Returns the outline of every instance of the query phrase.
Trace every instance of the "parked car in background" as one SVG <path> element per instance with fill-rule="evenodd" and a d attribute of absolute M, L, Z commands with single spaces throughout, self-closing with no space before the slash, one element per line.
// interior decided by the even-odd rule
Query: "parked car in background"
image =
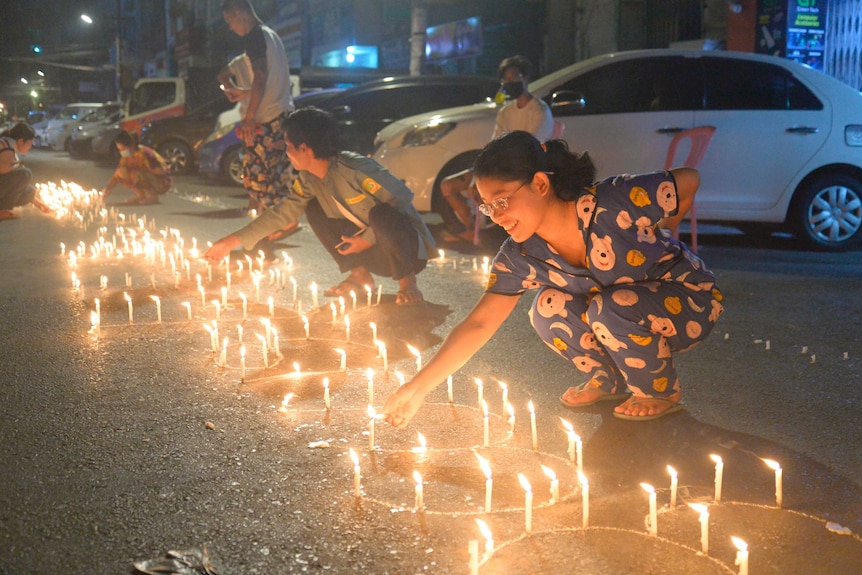
<path fill-rule="evenodd" d="M 229 183 L 241 186 L 242 147 L 241 142 L 236 133 L 236 127 L 240 120 L 239 105 L 237 105 L 219 115 L 214 131 L 208 136 L 198 150 L 199 172 L 203 177 L 217 178 Z M 301 94 L 293 99 L 295 107 L 315 106 L 343 90 L 339 89 L 328 89 Z"/>
<path fill-rule="evenodd" d="M 701 185 L 696 197 L 698 219 L 732 224 L 746 231 L 764 231 L 769 225 L 791 229 L 808 246 L 832 250 L 844 250 L 862 241 L 862 94 L 831 77 L 787 59 L 734 52 L 649 50 L 608 54 L 572 65 L 530 83 L 529 90 L 550 105 L 556 121 L 565 125 L 565 138 L 573 150 L 588 150 L 602 178 L 613 174 L 645 172 L 663 168 L 670 140 L 681 131 L 698 126 L 714 126 L 716 130 L 700 165 Z M 409 117 L 389 126 L 380 133 L 374 157 L 415 191 L 417 209 L 446 212 L 439 196 L 440 179 L 469 166 L 492 133 L 496 109 L 493 103 Z M 676 162 L 681 164 L 689 147 L 682 145 Z"/>
<path fill-rule="evenodd" d="M 192 172 L 197 164 L 197 151 L 205 138 L 212 132 L 214 123 L 219 115 L 234 105 L 222 95 L 181 116 L 159 120 L 142 126 L 141 143 L 154 149 L 165 158 L 174 174 L 184 174 Z"/>
<path fill-rule="evenodd" d="M 73 103 L 66 106 L 55 116 L 48 123 L 45 130 L 45 137 L 48 147 L 54 150 L 63 150 L 68 151 L 69 139 L 75 123 L 91 111 L 108 106 L 119 108 L 121 104 L 115 103 Z"/>
<path fill-rule="evenodd" d="M 92 153 L 92 143 L 94 138 L 113 124 L 120 120 L 122 112 L 119 106 L 107 106 L 91 111 L 77 122 L 71 132 L 68 148 L 70 155 L 74 157 L 89 157 Z"/>
<path fill-rule="evenodd" d="M 96 162 L 116 165 L 120 158 L 119 152 L 114 143 L 121 130 L 120 125 L 120 120 L 106 126 L 92 139 L 91 146 L 91 156 Z"/>

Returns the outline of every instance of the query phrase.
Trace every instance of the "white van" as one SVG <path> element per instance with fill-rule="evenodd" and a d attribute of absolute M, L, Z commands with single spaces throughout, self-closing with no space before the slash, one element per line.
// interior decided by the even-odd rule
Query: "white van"
<path fill-rule="evenodd" d="M 45 141 L 44 145 L 54 150 L 68 150 L 69 140 L 74 122 L 91 112 L 106 105 L 102 103 L 73 103 L 67 105 L 55 116 L 49 121 L 45 129 Z"/>

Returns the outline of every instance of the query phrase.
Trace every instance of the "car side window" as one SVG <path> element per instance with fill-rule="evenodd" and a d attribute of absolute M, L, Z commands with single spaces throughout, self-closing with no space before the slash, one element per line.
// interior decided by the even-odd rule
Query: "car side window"
<path fill-rule="evenodd" d="M 815 110 L 822 109 L 823 105 L 817 97 L 789 71 L 779 66 L 761 62 L 731 61 L 709 58 L 703 58 L 705 91 L 704 104 L 706 110 Z"/>
<path fill-rule="evenodd" d="M 698 84 L 693 61 L 680 57 L 661 57 L 612 63 L 578 76 L 556 87 L 546 99 L 551 107 L 555 116 L 586 115 L 687 110 L 695 109 Z"/>

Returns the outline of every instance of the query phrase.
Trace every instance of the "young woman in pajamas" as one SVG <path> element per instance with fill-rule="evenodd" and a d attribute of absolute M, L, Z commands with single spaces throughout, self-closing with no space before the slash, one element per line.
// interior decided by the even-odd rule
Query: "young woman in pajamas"
<path fill-rule="evenodd" d="M 417 412 L 427 394 L 474 355 L 486 343 L 515 308 L 519 296 L 529 289 L 539 291 L 529 313 L 533 327 L 549 347 L 572 363 L 586 381 L 562 394 L 563 405 L 576 408 L 607 400 L 624 400 L 613 412 L 621 419 L 649 420 L 680 410 L 680 387 L 673 356 L 698 344 L 710 333 L 723 309 L 713 273 L 683 244 L 672 238 L 668 229 L 674 229 L 691 206 L 700 179 L 696 169 L 682 168 L 634 176 L 622 175 L 594 183 L 595 169 L 587 154 L 572 154 L 562 139 L 540 144 L 532 135 L 517 130 L 489 143 L 475 163 L 475 174 L 481 210 L 510 234 L 495 258 L 486 291 L 469 315 L 451 332 L 433 358 L 411 381 L 401 387 L 385 402 L 385 419 L 397 427 L 404 427 Z"/>

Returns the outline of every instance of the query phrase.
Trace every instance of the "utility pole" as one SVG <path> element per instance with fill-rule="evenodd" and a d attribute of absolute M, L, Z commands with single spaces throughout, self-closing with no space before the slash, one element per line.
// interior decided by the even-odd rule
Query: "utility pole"
<path fill-rule="evenodd" d="M 115 26 L 115 56 L 116 60 L 115 73 L 115 78 L 116 100 L 120 102 L 122 101 L 121 87 L 121 27 L 122 21 L 121 4 L 121 0 L 116 0 L 116 6 L 117 8 Z"/>
<path fill-rule="evenodd" d="M 416 76 L 421 75 L 422 67 L 424 62 L 426 43 L 427 11 L 426 0 L 412 0 L 412 6 L 411 29 L 410 46 L 410 76 Z"/>

